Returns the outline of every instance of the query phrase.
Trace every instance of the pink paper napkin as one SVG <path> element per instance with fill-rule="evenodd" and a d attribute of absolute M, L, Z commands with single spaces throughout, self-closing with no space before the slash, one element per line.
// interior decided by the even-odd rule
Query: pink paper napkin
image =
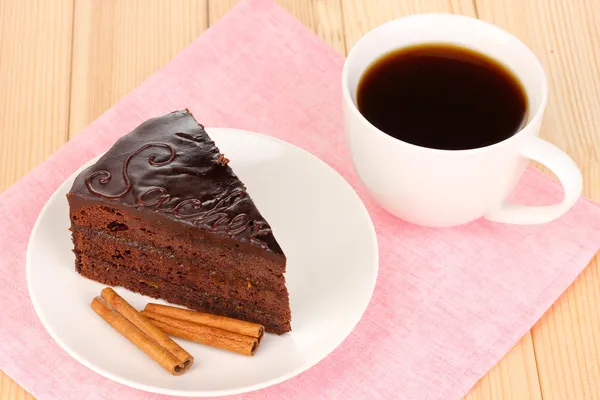
<path fill-rule="evenodd" d="M 583 198 L 568 215 L 548 225 L 535 227 L 512 226 L 479 221 L 460 228 L 439 230 L 422 228 L 403 223 L 380 209 L 360 186 L 345 148 L 341 112 L 340 75 L 343 59 L 288 14 L 267 0 L 246 0 L 169 63 L 21 181 L 0 196 L 0 354 L 0 368 L 40 399 L 162 399 L 166 397 L 133 390 L 97 375 L 74 361 L 48 336 L 31 307 L 25 280 L 25 251 L 30 231 L 38 214 L 48 197 L 70 174 L 145 119 L 187 107 L 207 126 L 234 127 L 271 134 L 311 151 L 341 173 L 355 187 L 367 205 L 376 227 L 380 246 L 380 274 L 372 302 L 360 324 L 340 348 L 314 368 L 289 381 L 261 391 L 233 398 L 258 399 L 457 399 L 464 395 L 533 325 L 590 261 L 600 244 L 600 208 Z M 531 169 L 527 172 L 514 197 L 519 201 L 538 204 L 559 201 L 562 192 L 556 182 Z"/>

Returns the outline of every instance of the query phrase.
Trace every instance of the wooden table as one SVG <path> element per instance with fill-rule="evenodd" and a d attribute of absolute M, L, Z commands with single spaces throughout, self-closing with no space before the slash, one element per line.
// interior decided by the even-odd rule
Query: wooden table
<path fill-rule="evenodd" d="M 0 0 L 0 192 L 42 161 L 171 58 L 227 12 L 237 2 L 228 0 Z M 280 4 L 339 52 L 345 54 L 364 33 L 385 21 L 408 14 L 423 12 L 449 12 L 471 15 L 496 24 L 519 36 L 539 57 L 548 72 L 551 94 L 542 135 L 570 154 L 582 169 L 585 182 L 584 195 L 599 201 L 600 195 L 600 0 L 278 0 Z M 467 395 L 466 399 L 558 399 L 563 400 L 600 399 L 600 276 L 597 257 L 579 278 L 520 342 Z M 26 392 L 0 371 L 0 400 L 32 398 Z"/>

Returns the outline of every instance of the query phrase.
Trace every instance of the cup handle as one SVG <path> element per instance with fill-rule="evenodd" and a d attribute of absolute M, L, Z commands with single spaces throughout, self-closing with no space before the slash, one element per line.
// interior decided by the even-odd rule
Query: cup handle
<path fill-rule="evenodd" d="M 565 214 L 577 201 L 581 195 L 583 184 L 582 175 L 574 161 L 565 153 L 551 143 L 537 137 L 525 145 L 521 151 L 523 156 L 540 163 L 549 168 L 558 178 L 564 189 L 564 199 L 559 203 L 547 206 L 527 206 L 504 202 L 495 210 L 484 216 L 487 220 L 498 222 L 516 224 L 543 224 L 554 220 Z"/>

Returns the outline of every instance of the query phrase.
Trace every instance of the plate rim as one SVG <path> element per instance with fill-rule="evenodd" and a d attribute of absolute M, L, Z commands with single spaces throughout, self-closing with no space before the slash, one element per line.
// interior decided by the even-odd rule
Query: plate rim
<path fill-rule="evenodd" d="M 57 187 L 46 201 L 39 213 L 29 236 L 26 253 L 25 272 L 29 298 L 32 303 L 35 313 L 46 331 L 59 346 L 64 351 L 83 366 L 104 377 L 120 384 L 136 389 L 152 393 L 184 397 L 219 397 L 252 392 L 282 383 L 307 371 L 330 356 L 332 352 L 339 348 L 354 330 L 364 315 L 372 299 L 379 273 L 379 247 L 375 228 L 369 212 L 364 203 L 351 184 L 335 169 L 315 155 L 308 151 L 287 141 L 264 134 L 237 128 L 213 127 L 205 127 L 208 133 L 216 131 L 234 131 L 239 134 L 255 136 L 272 141 L 284 146 L 290 146 L 305 154 L 321 165 L 329 169 L 347 185 L 353 195 L 360 205 L 361 212 L 364 214 L 372 240 L 371 245 L 374 251 L 374 271 L 373 278 L 368 288 L 369 292 L 368 300 L 353 322 L 350 330 L 330 349 L 322 356 L 314 361 L 302 364 L 287 373 L 263 382 L 234 389 L 204 390 L 183 390 L 150 385 L 133 381 L 96 366 L 76 352 L 51 329 L 50 324 L 46 319 L 32 291 L 31 278 L 32 271 L 31 260 L 33 251 L 32 246 L 32 239 L 39 229 L 42 219 L 48 211 L 50 204 L 66 181 L 78 174 L 102 156 L 104 152 L 84 163 Z"/>

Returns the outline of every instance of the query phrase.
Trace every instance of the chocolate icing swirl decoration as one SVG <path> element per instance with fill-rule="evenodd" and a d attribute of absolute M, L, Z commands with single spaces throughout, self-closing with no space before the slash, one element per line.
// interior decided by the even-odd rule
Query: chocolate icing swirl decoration
<path fill-rule="evenodd" d="M 186 220 L 196 226 L 209 229 L 232 236 L 238 236 L 250 229 L 246 239 L 252 244 L 268 249 L 267 244 L 257 238 L 260 236 L 269 234 L 271 230 L 265 221 L 253 221 L 247 213 L 241 213 L 231 217 L 225 212 L 247 198 L 246 190 L 237 189 L 228 194 L 224 193 L 220 198 L 208 200 L 203 202 L 196 198 L 180 200 L 174 207 L 164 207 L 172 198 L 167 189 L 162 187 L 154 187 L 138 195 L 136 199 L 136 205 L 143 207 L 150 208 L 159 213 L 169 213 L 178 219 Z M 86 187 L 94 195 L 108 199 L 118 199 L 124 197 L 130 193 L 133 186 L 128 173 L 128 166 L 132 159 L 148 148 L 156 147 L 168 150 L 169 156 L 165 161 L 156 161 L 157 155 L 152 153 L 148 159 L 149 165 L 156 167 L 165 166 L 171 163 L 176 157 L 176 153 L 170 145 L 163 143 L 148 143 L 127 157 L 123 165 L 122 172 L 125 187 L 119 194 L 110 194 L 100 191 L 93 187 L 95 180 L 101 185 L 105 185 L 111 182 L 112 176 L 110 172 L 103 170 L 93 172 L 85 180 Z M 222 167 L 226 166 L 228 161 L 221 153 L 215 162 Z"/>
<path fill-rule="evenodd" d="M 94 189 L 93 184 L 95 178 L 99 178 L 98 183 L 105 185 L 110 183 L 112 179 L 112 176 L 110 172 L 105 170 L 96 171 L 89 175 L 85 180 L 86 186 L 91 193 L 99 197 L 110 199 L 117 199 L 125 196 L 131 191 L 132 185 L 127 171 L 130 161 L 145 150 L 152 147 L 157 147 L 167 149 L 169 152 L 169 156 L 168 160 L 156 162 L 157 155 L 153 153 L 149 156 L 148 161 L 149 165 L 157 167 L 170 164 L 175 158 L 175 151 L 170 145 L 163 143 L 148 143 L 137 150 L 128 156 L 123 165 L 122 172 L 123 179 L 125 183 L 125 187 L 122 192 L 115 194 L 107 194 Z"/>

